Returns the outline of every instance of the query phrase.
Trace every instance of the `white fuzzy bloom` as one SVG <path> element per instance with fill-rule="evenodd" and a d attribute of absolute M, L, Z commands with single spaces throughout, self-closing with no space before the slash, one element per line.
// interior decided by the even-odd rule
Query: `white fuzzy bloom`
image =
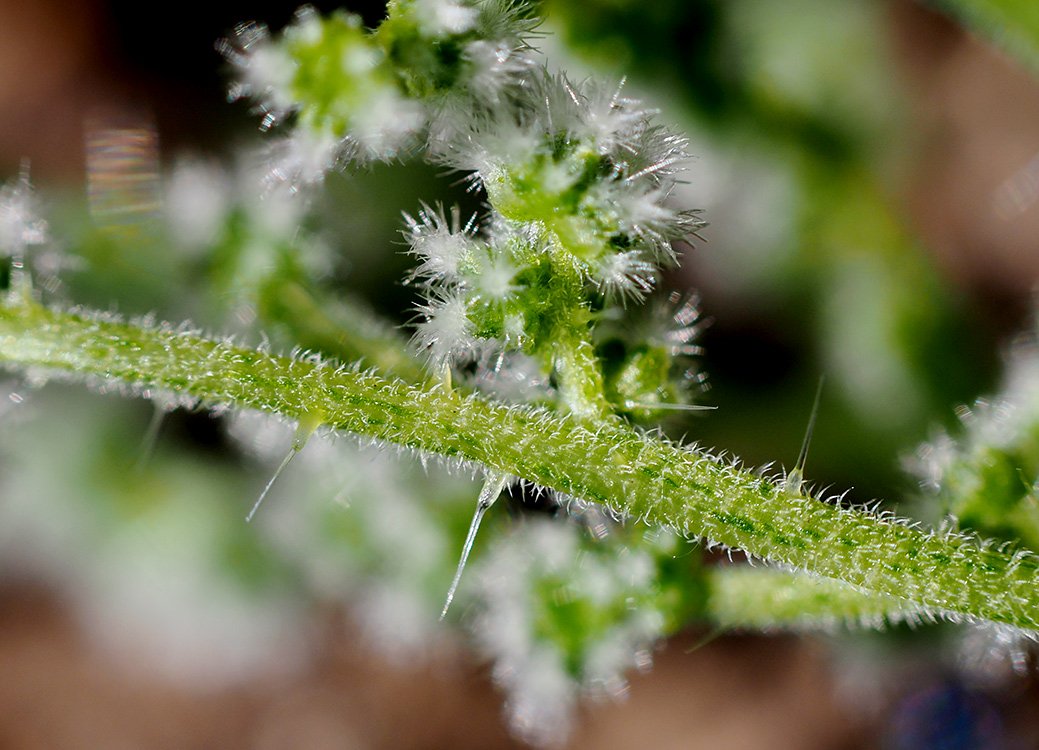
<path fill-rule="evenodd" d="M 436 635 L 436 622 L 430 613 L 430 603 L 410 590 L 390 583 L 389 585 L 374 585 L 351 597 L 354 601 L 354 618 L 358 621 L 365 641 L 378 650 L 381 656 L 402 667 L 412 665 L 416 655 L 426 655 Z M 386 549 L 403 549 L 408 546 L 405 540 L 404 546 Z"/>
<path fill-rule="evenodd" d="M 531 57 L 523 52 L 512 48 L 510 44 L 502 40 L 475 40 L 466 45 L 463 54 L 465 61 L 466 89 L 480 101 L 490 104 L 499 104 L 504 89 L 518 81 L 531 70 L 535 63 Z"/>
<path fill-rule="evenodd" d="M 557 652 L 539 647 L 508 671 L 496 670 L 497 677 L 507 692 L 506 707 L 509 717 L 510 728 L 523 739 L 536 746 L 558 745 L 569 735 L 573 728 L 577 694 L 577 687 L 566 671 Z"/>
<path fill-rule="evenodd" d="M 454 0 L 413 0 L 411 10 L 423 35 L 434 38 L 439 38 L 447 36 L 461 34 L 472 29 L 478 19 L 478 10 L 467 3 Z"/>
<path fill-rule="evenodd" d="M 560 83 L 572 103 L 572 109 L 568 107 L 568 117 L 573 121 L 567 126 L 579 136 L 592 142 L 601 154 L 608 154 L 620 149 L 633 149 L 635 140 L 654 111 L 641 108 L 639 101 L 621 96 L 623 82 L 612 90 L 593 81 L 578 88 L 564 78 Z"/>
<path fill-rule="evenodd" d="M 508 298 L 518 289 L 512 282 L 517 270 L 508 257 L 504 254 L 491 252 L 483 257 L 475 274 L 470 282 L 474 290 L 484 299 L 495 301 L 502 301 Z"/>
<path fill-rule="evenodd" d="M 630 188 L 622 191 L 616 191 L 614 197 L 619 217 L 625 225 L 641 232 L 644 228 L 658 231 L 675 223 L 678 219 L 676 212 L 665 205 L 666 194 L 664 190 L 658 188 L 644 191 Z"/>
<path fill-rule="evenodd" d="M 657 270 L 655 265 L 644 260 L 640 251 L 628 251 L 619 253 L 612 253 L 604 255 L 594 273 L 594 277 L 601 290 L 609 297 L 616 297 L 622 300 L 642 300 L 654 287 Z"/>
<path fill-rule="evenodd" d="M 291 110 L 294 105 L 291 88 L 295 70 L 295 64 L 291 57 L 280 48 L 270 43 L 265 42 L 251 49 L 240 74 L 243 87 L 242 93 L 246 93 L 261 101 L 264 112 L 281 113 Z"/>
<path fill-rule="evenodd" d="M 320 42 L 322 35 L 321 15 L 313 6 L 303 5 L 296 11 L 293 24 L 285 30 L 286 35 L 298 40 L 308 45 L 314 45 Z"/>
<path fill-rule="evenodd" d="M 12 182 L 0 187 L 0 257 L 9 257 L 20 258 L 29 246 L 44 244 L 47 240 L 47 223 L 39 217 L 35 197 L 26 170 L 22 175 Z"/>
<path fill-rule="evenodd" d="M 444 215 L 443 208 L 433 209 L 424 204 L 417 216 L 403 215 L 409 229 L 404 233 L 411 252 L 420 260 L 420 264 L 412 274 L 412 278 L 419 278 L 427 280 L 452 281 L 457 280 L 462 264 L 471 257 L 474 251 L 474 242 L 472 238 L 475 228 L 473 218 L 464 227 L 460 227 L 460 215 L 457 207 L 453 208 L 450 219 Z"/>
<path fill-rule="evenodd" d="M 499 177 L 507 166 L 528 163 L 541 148 L 543 135 L 533 127 L 526 127 L 513 121 L 504 121 L 473 127 L 472 123 L 459 122 L 455 128 L 445 127 L 446 135 L 442 142 L 432 143 L 433 154 L 449 166 L 462 170 L 474 172 L 485 182 L 490 182 Z M 459 118 L 465 117 L 465 113 L 456 113 Z"/>
<path fill-rule="evenodd" d="M 382 87 L 371 95 L 362 107 L 353 113 L 349 138 L 358 144 L 360 156 L 377 159 L 389 159 L 395 157 L 426 122 L 425 108 L 418 102 L 404 98 L 392 87 Z"/>
<path fill-rule="evenodd" d="M 320 133 L 298 128 L 288 135 L 274 141 L 268 147 L 268 172 L 265 180 L 271 185 L 289 185 L 291 190 L 296 190 L 298 185 L 319 183 L 338 161 L 344 144 L 330 133 Z"/>
<path fill-rule="evenodd" d="M 414 340 L 420 349 L 426 351 L 431 363 L 438 371 L 464 355 L 471 354 L 475 355 L 477 342 L 473 336 L 473 326 L 468 316 L 467 303 L 463 297 L 455 294 L 450 294 L 432 300 L 418 309 L 425 319 L 417 325 Z"/>
<path fill-rule="evenodd" d="M 181 160 L 175 166 L 165 185 L 163 203 L 166 221 L 175 240 L 191 250 L 209 247 L 217 240 L 230 207 L 231 197 L 231 186 L 227 174 L 216 165 L 198 160 Z"/>
<path fill-rule="evenodd" d="M 272 42 L 269 31 L 265 25 L 249 21 L 236 27 L 232 38 L 221 40 L 217 46 L 218 51 L 231 63 L 235 70 L 235 81 L 229 91 L 229 99 L 251 98 L 255 101 L 257 109 L 265 115 L 262 126 L 266 129 L 293 109 L 295 104 L 291 91 L 296 66 L 290 56 Z"/>
<path fill-rule="evenodd" d="M 480 611 L 472 625 L 474 637 L 482 651 L 494 661 L 494 677 L 506 693 L 506 708 L 512 729 L 529 742 L 539 745 L 563 744 L 573 726 L 576 703 L 582 694 L 598 697 L 621 697 L 627 690 L 626 670 L 645 668 L 651 660 L 650 647 L 664 633 L 665 617 L 650 605 L 635 606 L 629 603 L 653 584 L 653 563 L 650 553 L 642 550 L 619 559 L 593 552 L 580 543 L 580 527 L 570 522 L 530 521 L 502 540 L 477 566 L 476 581 Z M 580 601 L 605 611 L 615 610 L 624 602 L 629 610 L 603 631 L 587 635 L 577 654 L 566 653 L 560 645 L 538 633 L 534 623 L 552 604 L 543 600 L 545 582 L 551 582 L 565 601 Z M 573 674 L 571 660 L 578 657 L 579 669 Z"/>

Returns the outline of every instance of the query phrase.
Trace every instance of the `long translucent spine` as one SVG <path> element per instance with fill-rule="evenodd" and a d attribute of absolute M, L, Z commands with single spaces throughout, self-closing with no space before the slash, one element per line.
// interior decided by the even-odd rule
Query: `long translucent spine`
<path fill-rule="evenodd" d="M 323 421 L 322 415 L 317 414 L 309 414 L 301 418 L 296 429 L 291 447 L 251 508 L 245 519 L 247 523 L 251 522 L 270 490 L 280 475 L 286 468 L 294 457 L 303 450 L 310 437 Z"/>
<path fill-rule="evenodd" d="M 496 501 L 505 487 L 508 480 L 508 474 L 494 472 L 485 475 L 485 480 L 479 495 L 475 511 L 470 524 L 455 574 L 448 591 L 443 609 L 440 616 L 440 621 L 445 618 L 456 592 L 482 520 L 487 511 Z"/>
<path fill-rule="evenodd" d="M 803 474 L 808 452 L 816 421 L 825 377 L 819 378 L 812 409 L 798 458 L 794 468 L 787 474 L 784 483 L 785 492 L 789 495 L 800 495 L 803 481 Z"/>

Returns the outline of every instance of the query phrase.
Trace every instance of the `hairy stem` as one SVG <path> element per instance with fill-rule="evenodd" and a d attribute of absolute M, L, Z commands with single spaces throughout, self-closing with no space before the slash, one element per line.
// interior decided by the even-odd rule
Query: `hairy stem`
<path fill-rule="evenodd" d="M 1039 627 L 1039 563 L 1030 553 L 1013 555 L 954 536 L 934 534 L 787 491 L 782 485 L 703 453 L 641 434 L 617 420 L 593 424 L 545 411 L 503 405 L 430 386 L 421 387 L 367 373 L 281 357 L 165 327 L 149 328 L 73 312 L 62 312 L 16 301 L 0 306 L 0 361 L 13 368 L 45 370 L 139 387 L 161 387 L 194 397 L 205 403 L 257 409 L 298 419 L 318 413 L 329 427 L 454 459 L 467 460 L 568 494 L 598 502 L 648 522 L 667 525 L 756 555 L 917 604 L 924 608 L 1031 628 Z"/>
<path fill-rule="evenodd" d="M 561 336 L 552 344 L 552 359 L 559 383 L 559 389 L 563 402 L 577 418 L 593 421 L 606 419 L 612 412 L 605 396 L 602 373 L 591 341 L 575 332 L 568 336 Z"/>

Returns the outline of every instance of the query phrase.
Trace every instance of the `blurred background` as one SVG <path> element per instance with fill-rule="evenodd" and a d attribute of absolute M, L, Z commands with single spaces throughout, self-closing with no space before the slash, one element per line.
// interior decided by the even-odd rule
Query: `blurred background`
<path fill-rule="evenodd" d="M 820 376 L 827 377 L 805 475 L 863 502 L 883 497 L 910 514 L 919 486 L 902 468 L 922 440 L 955 423 L 955 407 L 997 389 L 1005 349 L 1032 325 L 1033 290 L 1039 271 L 1039 89 L 1034 72 L 924 3 L 835 0 L 668 0 L 652 3 L 546 0 L 544 51 L 561 67 L 620 78 L 689 136 L 694 157 L 676 204 L 701 208 L 709 225 L 683 252 L 682 266 L 664 281 L 668 290 L 697 290 L 710 325 L 701 338 L 713 412 L 672 429 L 756 464 L 795 462 Z M 6 423 L 0 471 L 0 747 L 314 747 L 371 748 L 512 747 L 488 668 L 445 632 L 414 632 L 419 648 L 395 652 L 369 617 L 358 620 L 342 602 L 399 615 L 354 573 L 336 572 L 337 552 L 284 541 L 295 509 L 281 502 L 260 532 L 241 523 L 241 511 L 265 482 L 278 431 L 243 448 L 229 419 L 174 410 L 165 420 L 147 471 L 131 472 L 153 418 L 151 405 L 51 386 Z M 73 260 L 61 279 L 69 299 L 105 309 L 213 324 L 217 313 L 183 297 L 186 282 L 151 232 L 162 219 L 150 186 L 172 184 L 186 163 L 205 171 L 261 137 L 246 104 L 226 102 L 226 67 L 213 45 L 240 21 L 257 18 L 277 29 L 291 18 L 296 4 L 263 2 L 181 3 L 161 7 L 125 2 L 0 1 L 0 177 L 14 177 L 27 159 L 51 226 Z M 651 672 L 634 677 L 625 700 L 586 705 L 568 746 L 686 748 L 1032 747 L 1039 744 L 1034 677 L 990 661 L 970 669 L 926 634 L 800 636 L 731 634 L 710 638 L 695 628 L 665 643 Z M 325 273 L 397 325 L 410 319 L 411 291 L 400 283 L 410 263 L 399 247 L 400 211 L 414 211 L 422 200 L 457 200 L 461 188 L 434 168 L 411 164 L 331 177 L 311 220 L 336 260 Z M 110 190 L 111 142 L 129 131 L 115 151 L 141 177 L 132 202 Z M 338 477 L 362 495 L 393 493 L 355 478 L 380 458 L 367 457 Z M 180 203 L 204 212 L 205 197 L 196 181 Z M 306 490 L 303 470 L 271 504 Z M 374 26 L 382 6 L 349 5 Z M 471 486 L 444 478 L 445 492 L 465 497 Z M 186 236 L 197 229 L 174 225 L 162 231 Z M 87 446 L 69 424 L 97 436 Z"/>

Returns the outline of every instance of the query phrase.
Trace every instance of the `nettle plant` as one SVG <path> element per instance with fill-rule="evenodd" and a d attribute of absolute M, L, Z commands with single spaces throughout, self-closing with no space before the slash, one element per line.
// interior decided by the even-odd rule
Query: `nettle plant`
<path fill-rule="evenodd" d="M 251 415 L 262 413 L 296 426 L 295 435 L 278 433 L 285 464 L 319 433 L 301 459 L 311 465 L 309 493 L 323 498 L 309 525 L 311 544 L 283 553 L 305 570 L 317 556 L 326 581 L 329 559 L 385 586 L 364 587 L 361 608 L 388 631 L 410 617 L 413 646 L 436 631 L 438 614 L 463 625 L 494 667 L 514 730 L 533 743 L 559 742 L 570 729 L 578 696 L 622 696 L 628 670 L 649 668 L 654 642 L 695 621 L 726 628 L 825 628 L 945 620 L 992 626 L 1003 641 L 1029 637 L 1039 625 L 1039 557 L 1028 548 L 1039 540 L 1036 356 L 1023 353 L 1007 397 L 969 413 L 965 440 L 944 437 L 920 451 L 920 473 L 941 507 L 932 527 L 811 493 L 798 467 L 769 474 L 699 447 L 668 440 L 655 425 L 674 412 L 692 409 L 702 381 L 696 363 L 699 320 L 694 298 L 657 292 L 662 271 L 678 262 L 675 246 L 702 226 L 697 213 L 672 207 L 670 197 L 686 161 L 685 141 L 615 83 L 576 80 L 549 70 L 531 43 L 539 25 L 531 6 L 518 0 L 399 0 L 374 31 L 346 11 L 324 17 L 305 7 L 279 35 L 248 23 L 220 45 L 238 77 L 231 96 L 252 101 L 270 132 L 263 173 L 184 165 L 164 189 L 174 231 L 165 240 L 182 250 L 239 338 L 212 338 L 190 325 L 126 319 L 62 301 L 56 254 L 25 174 L 0 192 L 0 283 L 0 360 L 9 374 L 34 386 L 56 377 L 154 400 L 158 414 L 178 406 L 236 414 L 232 434 L 254 448 L 263 430 Z M 410 340 L 327 283 L 331 251 L 301 224 L 328 171 L 416 158 L 459 173 L 484 207 L 472 216 L 441 205 L 407 206 L 402 231 L 414 265 L 405 282 L 421 295 Z M 337 434 L 466 470 L 484 481 L 480 490 L 360 458 Z M 463 576 L 464 565 L 483 515 L 501 494 L 533 496 L 557 512 L 492 523 Z M 369 502 L 344 509 L 328 502 L 342 482 L 369 482 Z M 293 351 L 286 357 L 242 342 L 265 330 Z M 760 565 L 720 564 L 702 550 L 738 550 Z"/>

